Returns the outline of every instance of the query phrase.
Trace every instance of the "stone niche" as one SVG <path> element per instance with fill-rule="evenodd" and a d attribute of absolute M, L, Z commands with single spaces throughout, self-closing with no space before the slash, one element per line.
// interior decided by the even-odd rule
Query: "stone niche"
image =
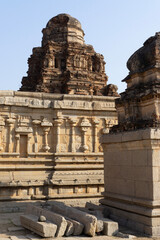
<path fill-rule="evenodd" d="M 71 95 L 23 92 L 5 91 L 0 91 L 0 187 L 0 200 L 16 200 L 64 198 L 91 198 L 100 197 L 103 190 L 104 192 L 103 167 L 103 154 L 101 144 L 98 142 L 102 134 L 108 132 L 110 127 L 117 123 L 117 114 L 115 108 L 115 98 L 107 96 L 91 96 Z"/>
<path fill-rule="evenodd" d="M 100 202 L 106 205 L 112 218 L 120 222 L 119 223 L 151 236 L 160 236 L 160 149 L 160 51 L 160 33 L 156 33 L 156 35 L 150 38 L 144 43 L 143 47 L 136 51 L 129 59 L 127 65 L 130 71 L 128 76 L 124 80 L 127 84 L 127 88 L 125 92 L 121 94 L 120 99 L 116 99 L 116 106 L 118 114 L 118 125 L 112 127 L 109 134 L 103 136 L 101 141 L 104 149 L 104 178 L 105 184 L 104 199 Z"/>

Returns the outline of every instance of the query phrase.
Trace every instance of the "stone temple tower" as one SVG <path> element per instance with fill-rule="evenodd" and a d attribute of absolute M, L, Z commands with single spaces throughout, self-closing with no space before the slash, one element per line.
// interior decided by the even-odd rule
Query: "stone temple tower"
<path fill-rule="evenodd" d="M 42 47 L 33 48 L 33 53 L 29 59 L 29 68 L 27 77 L 23 78 L 20 91 L 0 91 L 0 201 L 27 200 L 64 199 L 70 203 L 83 201 L 87 198 L 91 198 L 97 201 L 104 190 L 104 176 L 103 171 L 104 167 L 102 147 L 100 143 L 100 139 L 103 133 L 107 133 L 111 127 L 117 123 L 117 113 L 115 107 L 115 100 L 117 95 L 116 86 L 111 84 L 106 86 L 107 77 L 104 71 L 104 67 L 105 63 L 102 55 L 98 54 L 94 51 L 93 47 L 84 43 L 84 33 L 78 20 L 66 14 L 60 14 L 49 21 L 43 31 Z M 2 207 L 0 203 L 0 212 Z"/>
<path fill-rule="evenodd" d="M 29 65 L 28 76 L 22 78 L 22 85 L 19 91 L 31 91 L 51 93 L 73 94 L 94 95 L 112 95 L 106 86 L 107 80 L 107 76 L 105 73 L 105 64 L 103 55 L 96 53 L 91 45 L 84 44 L 84 33 L 78 20 L 67 14 L 60 14 L 50 19 L 46 26 L 42 31 L 43 35 L 42 42 L 42 46 L 34 48 L 31 56 L 28 61 Z"/>

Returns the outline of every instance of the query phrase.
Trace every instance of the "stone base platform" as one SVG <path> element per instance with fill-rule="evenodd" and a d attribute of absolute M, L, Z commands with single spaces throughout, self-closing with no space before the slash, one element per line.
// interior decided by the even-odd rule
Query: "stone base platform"
<path fill-rule="evenodd" d="M 100 200 L 101 203 L 107 206 L 108 210 L 108 214 L 112 216 L 112 218 L 120 223 L 144 234 L 152 236 L 160 236 L 160 159 L 160 129 L 154 128 L 111 134 L 106 135 L 103 137 L 104 159 L 104 177 L 105 185 L 104 200 Z"/>
<path fill-rule="evenodd" d="M 160 217 L 158 216 L 149 216 L 150 214 L 154 215 L 156 211 L 149 209 L 145 207 L 136 206 L 131 204 L 123 203 L 115 201 L 112 199 L 103 199 L 99 201 L 106 206 L 106 211 L 110 218 L 117 222 L 121 225 L 129 228 L 133 230 L 141 233 L 145 235 L 154 236 L 152 237 L 159 236 L 160 234 L 160 224 L 159 226 L 160 221 Z"/>

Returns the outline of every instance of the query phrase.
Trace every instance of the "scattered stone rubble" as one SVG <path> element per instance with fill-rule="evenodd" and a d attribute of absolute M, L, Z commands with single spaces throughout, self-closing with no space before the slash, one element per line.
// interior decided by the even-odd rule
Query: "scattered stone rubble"
<path fill-rule="evenodd" d="M 20 219 L 22 226 L 43 237 L 55 237 L 70 236 L 72 235 L 77 236 L 83 234 L 93 237 L 97 234 L 100 234 L 110 236 L 118 234 L 118 223 L 111 220 L 103 216 L 103 212 L 104 208 L 96 205 L 87 203 L 85 208 L 80 208 L 72 207 L 68 206 L 61 202 L 52 201 L 48 209 L 44 208 L 35 206 L 30 204 L 27 207 L 25 214 L 20 216 Z"/>

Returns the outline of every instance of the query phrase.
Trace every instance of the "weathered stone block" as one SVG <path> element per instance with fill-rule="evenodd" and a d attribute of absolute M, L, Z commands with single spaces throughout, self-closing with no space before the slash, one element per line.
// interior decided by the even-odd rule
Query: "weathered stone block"
<path fill-rule="evenodd" d="M 56 213 L 58 213 L 65 217 L 66 221 L 67 219 L 67 225 L 69 221 L 70 222 L 73 224 L 73 233 L 72 231 L 73 235 L 77 236 L 75 235 L 81 235 L 82 232 L 84 228 L 84 225 L 81 223 L 66 216 L 65 216 L 63 211 L 61 207 L 54 205 L 52 205 L 52 210 Z"/>
<path fill-rule="evenodd" d="M 40 222 L 38 221 L 38 217 L 34 215 L 30 215 L 32 214 L 28 215 L 24 215 L 20 216 L 20 218 L 22 226 L 23 226 L 28 229 L 34 232 L 43 237 L 54 237 L 56 233 L 57 227 L 55 224 L 48 222 Z"/>
<path fill-rule="evenodd" d="M 67 224 L 66 231 L 65 232 L 65 236 L 69 236 L 73 234 L 74 230 L 74 226 L 72 222 L 73 221 L 71 221 L 67 219 L 66 218 Z"/>
<path fill-rule="evenodd" d="M 103 221 L 104 226 L 103 230 L 103 234 L 108 236 L 112 236 L 117 234 L 119 229 L 118 224 L 118 223 L 111 220 L 109 219 L 104 219 L 106 218 L 102 219 Z"/>
<path fill-rule="evenodd" d="M 52 209 L 54 212 L 54 206 L 57 206 L 62 209 L 58 211 L 60 211 L 66 216 L 67 216 L 77 221 L 78 221 L 84 225 L 84 233 L 90 236 L 94 236 L 96 231 L 97 223 L 97 219 L 96 217 L 81 211 L 72 207 L 67 206 L 60 202 L 54 202 L 56 201 L 52 202 Z"/>
<path fill-rule="evenodd" d="M 30 205 L 27 206 L 26 213 L 29 214 L 33 214 L 39 217 L 41 215 L 45 216 L 47 220 L 52 222 L 57 225 L 57 229 L 56 236 L 59 237 L 63 236 L 65 233 L 67 226 L 67 222 L 64 217 L 63 217 L 60 215 L 50 211 L 35 206 L 30 204 Z"/>

